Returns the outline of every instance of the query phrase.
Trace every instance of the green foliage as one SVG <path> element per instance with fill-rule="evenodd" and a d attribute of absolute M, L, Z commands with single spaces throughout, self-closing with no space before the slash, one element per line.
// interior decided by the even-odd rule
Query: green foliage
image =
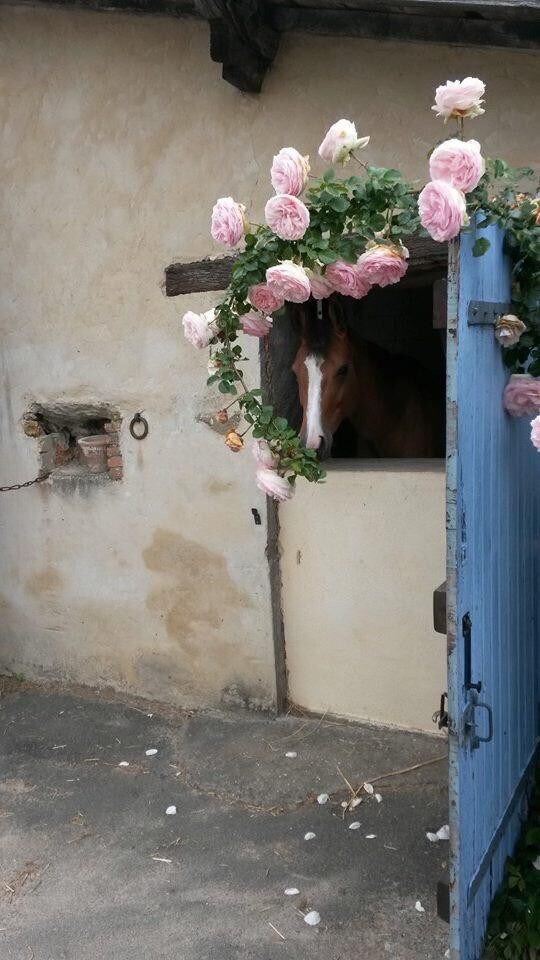
<path fill-rule="evenodd" d="M 537 786 L 529 818 L 513 857 L 507 860 L 503 884 L 493 902 L 488 924 L 485 960 L 540 960 L 540 870 L 535 867 L 535 861 L 540 867 L 540 775 L 537 775 Z"/>

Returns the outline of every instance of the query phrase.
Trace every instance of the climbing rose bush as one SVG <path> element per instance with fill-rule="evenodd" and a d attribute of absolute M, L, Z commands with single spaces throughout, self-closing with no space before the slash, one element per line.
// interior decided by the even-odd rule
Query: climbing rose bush
<path fill-rule="evenodd" d="M 464 121 L 483 115 L 485 84 L 478 78 L 468 77 L 463 80 L 450 80 L 436 88 L 433 110 L 445 123 L 454 118 L 457 129 L 434 148 L 429 161 L 429 181 L 418 195 L 397 170 L 369 164 L 357 155 L 370 144 L 370 136 L 359 136 L 354 121 L 343 118 L 330 125 L 318 149 L 319 157 L 330 166 L 318 179 L 310 175 L 310 158 L 292 146 L 281 147 L 273 158 L 269 178 L 273 191 L 264 208 L 265 223 L 248 223 L 245 206 L 229 196 L 218 198 L 211 214 L 211 234 L 216 243 L 237 252 L 228 289 L 215 309 L 198 314 L 188 310 L 183 319 L 185 336 L 195 348 L 211 347 L 207 382 L 231 401 L 216 412 L 217 422 L 227 425 L 230 407 L 235 406 L 245 424 L 225 431 L 225 443 L 232 452 L 245 455 L 244 435 L 252 431 L 256 484 L 264 493 L 280 502 L 292 498 L 298 476 L 316 482 L 325 476 L 314 451 L 304 448 L 295 430 L 265 402 L 260 389 L 248 389 L 243 373 L 244 351 L 239 335 L 266 338 L 286 304 L 303 304 L 311 297 L 319 301 L 334 294 L 360 299 L 376 288 L 400 282 L 407 270 L 407 239 L 420 232 L 442 243 L 454 239 L 467 226 L 473 214 L 480 228 L 494 222 L 506 229 L 506 239 L 513 256 L 516 282 L 514 312 L 498 319 L 494 332 L 513 375 L 504 393 L 504 407 L 511 416 L 538 415 L 532 424 L 532 440 L 540 450 L 540 323 L 539 309 L 540 198 L 516 191 L 516 184 L 528 171 L 513 171 L 502 159 L 484 159 L 479 141 L 464 138 Z M 335 167 L 345 168 L 354 159 L 360 171 L 338 177 Z M 473 246 L 473 255 L 481 255 L 490 244 L 480 235 Z"/>

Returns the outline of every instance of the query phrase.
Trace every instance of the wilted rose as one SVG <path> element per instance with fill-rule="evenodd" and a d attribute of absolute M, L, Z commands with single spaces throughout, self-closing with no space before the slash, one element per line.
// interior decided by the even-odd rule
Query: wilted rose
<path fill-rule="evenodd" d="M 286 194 L 278 194 L 267 201 L 265 208 L 265 218 L 268 225 L 273 232 L 282 239 L 289 241 L 295 241 L 303 238 L 310 221 L 309 211 L 304 203 L 295 196 Z"/>
<path fill-rule="evenodd" d="M 245 206 L 238 203 L 231 197 L 218 198 L 213 208 L 211 222 L 211 235 L 214 240 L 229 248 L 235 247 L 244 235 L 245 227 Z"/>
<path fill-rule="evenodd" d="M 521 336 L 526 330 L 525 324 L 515 315 L 507 314 L 498 318 L 496 322 L 494 331 L 496 339 L 503 348 L 508 348 L 517 344 Z"/>
<path fill-rule="evenodd" d="M 537 450 L 540 451 L 540 416 L 538 416 L 533 420 L 531 422 L 531 441 Z"/>
<path fill-rule="evenodd" d="M 540 412 L 540 379 L 533 377 L 529 374 L 512 374 L 505 388 L 503 395 L 503 404 L 505 409 L 510 415 L 515 417 L 532 416 Z"/>
<path fill-rule="evenodd" d="M 227 410 L 221 409 L 216 412 L 215 418 L 219 423 L 223 424 L 227 423 L 229 419 L 228 415 Z"/>
<path fill-rule="evenodd" d="M 256 481 L 257 485 L 262 492 L 274 499 L 282 502 L 291 499 L 294 493 L 294 486 L 285 478 L 281 476 L 273 469 L 261 468 L 256 471 Z"/>
<path fill-rule="evenodd" d="M 210 342 L 217 334 L 217 328 L 215 324 L 215 312 L 213 309 L 201 314 L 198 314 L 192 311 L 188 311 L 184 316 L 182 322 L 186 339 L 196 348 L 201 349 L 208 346 Z"/>
<path fill-rule="evenodd" d="M 444 180 L 452 184 L 455 188 L 464 192 L 469 192 L 475 188 L 485 171 L 485 161 L 481 154 L 480 144 L 476 140 L 462 141 L 456 138 L 452 138 L 438 145 L 431 154 L 429 165 L 431 180 Z"/>
<path fill-rule="evenodd" d="M 308 300 L 311 293 L 309 278 L 303 268 L 289 259 L 267 269 L 266 274 L 267 284 L 272 292 L 290 302 L 300 303 Z"/>
<path fill-rule="evenodd" d="M 225 444 L 234 452 L 238 452 L 244 447 L 244 442 L 241 436 L 234 430 L 231 430 L 227 432 L 225 439 Z"/>
<path fill-rule="evenodd" d="M 365 148 L 369 144 L 370 137 L 359 138 L 354 123 L 346 119 L 341 119 L 332 125 L 323 139 L 318 151 L 322 159 L 331 164 L 340 163 L 344 164 L 348 162 L 352 151 Z"/>
<path fill-rule="evenodd" d="M 273 454 L 267 441 L 263 439 L 257 439 L 253 441 L 252 452 L 258 468 L 275 469 L 278 463 L 278 459 Z"/>
<path fill-rule="evenodd" d="M 370 284 L 375 284 L 382 287 L 396 283 L 406 274 L 408 252 L 405 247 L 398 248 L 388 244 L 376 244 L 364 252 L 356 262 L 361 275 Z"/>
<path fill-rule="evenodd" d="M 240 321 L 243 330 L 246 334 L 260 338 L 266 336 L 272 327 L 272 318 L 254 310 L 241 316 Z"/>
<path fill-rule="evenodd" d="M 259 283 L 248 288 L 248 299 L 252 306 L 266 314 L 270 314 L 284 306 L 284 301 L 283 297 L 277 296 L 269 287 L 267 283 Z"/>
<path fill-rule="evenodd" d="M 367 295 L 371 286 L 369 282 L 361 273 L 357 265 L 338 260 L 328 266 L 325 273 L 325 278 L 332 286 L 335 291 L 343 295 L 359 299 Z"/>
<path fill-rule="evenodd" d="M 431 108 L 440 116 L 444 117 L 445 123 L 450 117 L 461 118 L 472 118 L 480 115 L 485 112 L 481 106 L 485 90 L 485 85 L 479 78 L 468 77 L 461 81 L 448 81 L 443 85 L 436 88 L 435 97 L 435 105 Z"/>
<path fill-rule="evenodd" d="M 433 239 L 439 242 L 447 241 L 457 236 L 462 228 L 468 221 L 465 198 L 463 194 L 444 180 L 433 180 L 424 187 L 418 198 L 418 206 L 421 222 Z"/>
<path fill-rule="evenodd" d="M 271 181 L 276 194 L 285 194 L 297 196 L 302 193 L 306 186 L 310 169 L 309 158 L 300 154 L 294 147 L 284 147 L 274 156 L 271 171 Z"/>

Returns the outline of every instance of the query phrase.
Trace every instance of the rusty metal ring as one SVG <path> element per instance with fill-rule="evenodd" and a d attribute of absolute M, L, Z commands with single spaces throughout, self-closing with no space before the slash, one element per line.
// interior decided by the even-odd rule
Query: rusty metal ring
<path fill-rule="evenodd" d="M 147 420 L 142 415 L 142 410 L 134 415 L 129 425 L 130 433 L 134 439 L 139 440 L 145 439 L 149 431 L 149 426 Z M 136 429 L 136 424 L 141 424 L 142 428 L 139 432 Z"/>

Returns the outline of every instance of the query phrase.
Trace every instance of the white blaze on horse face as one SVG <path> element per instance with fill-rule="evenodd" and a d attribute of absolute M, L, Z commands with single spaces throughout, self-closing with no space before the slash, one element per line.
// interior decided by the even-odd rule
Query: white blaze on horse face
<path fill-rule="evenodd" d="M 308 388 L 306 418 L 306 437 L 305 444 L 307 448 L 315 450 L 319 448 L 324 432 L 321 419 L 322 367 L 323 359 L 313 354 L 309 354 L 304 361 L 308 374 Z"/>

